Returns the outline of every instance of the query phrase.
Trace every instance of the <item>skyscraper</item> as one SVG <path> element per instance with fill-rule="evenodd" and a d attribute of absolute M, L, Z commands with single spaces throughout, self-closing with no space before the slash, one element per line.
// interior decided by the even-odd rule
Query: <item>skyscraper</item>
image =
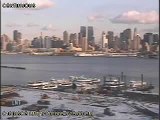
<path fill-rule="evenodd" d="M 138 33 L 135 37 L 134 42 L 134 50 L 138 51 L 139 50 L 141 45 L 140 44 L 141 38 L 139 34 Z"/>
<path fill-rule="evenodd" d="M 108 48 L 108 40 L 105 32 L 102 32 L 102 48 Z"/>
<path fill-rule="evenodd" d="M 69 42 L 69 36 L 67 31 L 64 31 L 63 34 L 63 39 L 66 44 L 70 43 Z"/>
<path fill-rule="evenodd" d="M 80 40 L 79 38 L 80 47 L 81 47 L 83 51 L 87 51 L 88 49 L 88 42 L 87 38 L 88 40 L 87 35 L 86 27 L 85 26 L 81 26 L 80 29 L 80 35 L 79 33 Z"/>
<path fill-rule="evenodd" d="M 77 34 L 75 33 L 71 33 L 70 36 L 69 42 L 72 43 L 73 43 L 73 45 L 79 44 L 77 42 Z"/>
<path fill-rule="evenodd" d="M 86 27 L 85 26 L 81 26 L 80 28 L 80 32 L 82 37 L 87 37 L 86 34 Z"/>
<path fill-rule="evenodd" d="M 153 34 L 153 39 L 154 43 L 160 44 L 159 43 L 159 35 L 157 34 Z"/>
<path fill-rule="evenodd" d="M 19 30 L 14 30 L 13 33 L 13 39 L 16 43 L 20 43 L 22 38 L 22 34 L 19 32 L 17 31 Z"/>
<path fill-rule="evenodd" d="M 88 43 L 86 37 L 82 37 L 82 51 L 84 51 L 84 52 L 88 50 Z"/>
<path fill-rule="evenodd" d="M 109 48 L 113 48 L 113 44 L 114 32 L 110 31 L 108 31 L 108 36 L 107 34 L 108 42 L 108 46 Z"/>
<path fill-rule="evenodd" d="M 6 50 L 7 46 L 7 45 L 9 42 L 9 37 L 6 35 L 5 34 L 1 35 L 1 37 L 0 46 L 1 44 L 1 50 Z"/>
<path fill-rule="evenodd" d="M 90 45 L 94 44 L 94 31 L 92 26 L 88 26 L 88 37 L 87 35 L 88 41 L 89 46 Z"/>
<path fill-rule="evenodd" d="M 127 49 L 131 48 L 131 29 L 127 29 L 125 30 L 121 33 L 120 34 L 121 48 L 123 50 L 129 50 Z"/>
<path fill-rule="evenodd" d="M 137 38 L 136 40 L 137 36 L 137 30 L 138 29 L 134 28 L 133 36 L 133 40 L 132 38 L 130 44 L 130 49 L 133 50 L 135 50 L 136 43 L 137 41 L 136 42 Z"/>
<path fill-rule="evenodd" d="M 153 33 L 145 33 L 143 37 L 144 38 L 144 42 L 146 42 L 150 45 L 153 44 L 154 40 L 153 39 Z"/>

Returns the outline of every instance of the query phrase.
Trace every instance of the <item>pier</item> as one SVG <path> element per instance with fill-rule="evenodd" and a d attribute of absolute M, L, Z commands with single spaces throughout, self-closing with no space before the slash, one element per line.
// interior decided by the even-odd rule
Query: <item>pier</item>
<path fill-rule="evenodd" d="M 9 66 L 1 66 L 1 68 L 7 68 L 16 69 L 20 69 L 25 70 L 27 68 L 23 67 L 19 67 Z"/>

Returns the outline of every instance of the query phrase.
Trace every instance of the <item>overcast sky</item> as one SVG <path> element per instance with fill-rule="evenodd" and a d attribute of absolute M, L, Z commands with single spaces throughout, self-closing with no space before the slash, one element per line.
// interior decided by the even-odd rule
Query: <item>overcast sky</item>
<path fill-rule="evenodd" d="M 14 2 L 20 3 L 24 2 L 31 3 L 35 3 L 37 7 L 34 9 L 14 9 L 2 8 L 2 34 L 7 34 L 12 40 L 13 32 L 14 28 L 18 30 L 23 33 L 23 38 L 32 39 L 32 38 L 40 35 L 40 32 L 42 32 L 44 36 L 47 35 L 51 36 L 54 35 L 62 38 L 63 31 L 67 30 L 70 33 L 78 33 L 80 30 L 80 26 L 93 26 L 95 32 L 96 40 L 99 40 L 102 31 L 114 31 L 115 35 L 120 35 L 118 34 L 127 28 L 131 28 L 133 30 L 134 27 L 137 27 L 139 34 L 141 35 L 146 32 L 158 32 L 159 11 L 158 0 L 0 0 L 4 3 L 16 3 Z"/>

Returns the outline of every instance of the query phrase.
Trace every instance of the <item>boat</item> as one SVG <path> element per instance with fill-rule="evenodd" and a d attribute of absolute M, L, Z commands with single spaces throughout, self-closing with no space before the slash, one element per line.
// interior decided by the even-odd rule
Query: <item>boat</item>
<path fill-rule="evenodd" d="M 108 77 L 109 78 L 105 77 L 104 81 L 102 86 L 104 86 L 102 87 L 108 90 L 120 90 L 125 88 L 125 82 L 120 81 L 120 79 L 116 77 L 112 76 Z"/>
<path fill-rule="evenodd" d="M 104 56 L 107 57 L 137 57 L 137 53 L 108 53 Z"/>
<path fill-rule="evenodd" d="M 139 81 L 130 81 L 129 85 L 129 89 L 133 90 L 134 91 L 148 91 L 154 88 L 154 86 L 150 83 L 149 85 L 146 81 L 145 83 L 143 79 L 143 74 L 141 74 L 141 80 Z"/>
<path fill-rule="evenodd" d="M 129 87 L 128 85 L 129 89 L 130 89 L 134 91 L 148 91 L 154 88 L 155 87 L 151 84 L 146 83 L 148 82 L 136 81 L 130 81 L 129 83 Z"/>
<path fill-rule="evenodd" d="M 69 77 L 73 82 L 78 83 L 84 83 L 93 84 L 100 83 L 101 80 L 97 78 L 87 78 L 83 76 L 78 76 L 80 77 L 76 76 L 71 76 Z"/>
<path fill-rule="evenodd" d="M 45 85 L 49 84 L 49 82 L 38 81 L 36 82 L 29 82 L 27 86 L 30 87 L 34 88 L 38 88 Z"/>
<path fill-rule="evenodd" d="M 39 89 L 46 90 L 53 90 L 59 87 L 58 86 L 57 84 L 47 84 L 43 86 Z"/>
<path fill-rule="evenodd" d="M 74 55 L 74 56 L 79 57 L 94 57 L 101 56 L 105 56 L 105 54 L 103 53 L 77 53 L 75 54 Z"/>
<path fill-rule="evenodd" d="M 32 52 L 31 55 L 45 55 L 43 56 L 48 55 L 53 55 L 53 52 Z"/>

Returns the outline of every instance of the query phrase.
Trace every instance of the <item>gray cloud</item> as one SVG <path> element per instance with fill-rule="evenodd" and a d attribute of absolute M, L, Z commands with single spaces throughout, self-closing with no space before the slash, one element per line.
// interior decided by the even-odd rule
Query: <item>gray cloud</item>
<path fill-rule="evenodd" d="M 49 25 L 42 27 L 41 30 L 48 31 L 56 31 L 56 29 L 52 27 L 54 26 L 50 24 Z"/>

